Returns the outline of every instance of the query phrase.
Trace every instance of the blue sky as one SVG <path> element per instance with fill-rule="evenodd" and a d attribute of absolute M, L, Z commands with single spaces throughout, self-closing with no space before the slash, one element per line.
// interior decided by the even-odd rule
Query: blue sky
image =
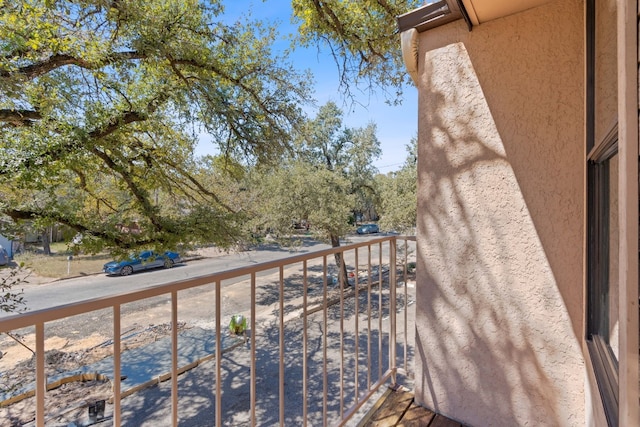
<path fill-rule="evenodd" d="M 333 100 L 344 112 L 344 125 L 352 128 L 363 127 L 372 122 L 377 125 L 377 135 L 381 145 L 382 155 L 374 164 L 382 174 L 399 169 L 406 158 L 406 146 L 412 138 L 417 135 L 417 90 L 414 86 L 405 88 L 401 106 L 390 106 L 385 103 L 383 94 L 353 91 L 358 94 L 356 98 L 357 103 L 345 102 L 340 92 L 337 66 L 327 49 L 319 51 L 314 47 L 307 49 L 297 48 L 291 58 L 294 65 L 299 66 L 301 70 L 308 69 L 313 73 L 316 84 L 314 96 L 319 106 Z M 291 11 L 290 0 L 235 0 L 225 2 L 225 16 L 234 21 L 241 17 L 250 14 L 252 19 L 265 19 L 278 22 L 282 37 L 296 30 L 290 21 Z M 308 107 L 307 112 L 311 117 L 315 116 L 315 110 Z M 208 144 L 201 144 L 199 152 Z"/>

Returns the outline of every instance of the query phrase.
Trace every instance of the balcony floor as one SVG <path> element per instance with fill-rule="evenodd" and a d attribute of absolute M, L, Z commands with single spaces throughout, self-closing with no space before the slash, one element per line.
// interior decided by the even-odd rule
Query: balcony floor
<path fill-rule="evenodd" d="M 464 427 L 464 425 L 417 405 L 414 401 L 414 394 L 405 388 L 401 387 L 397 389 L 388 389 L 375 405 L 358 425 L 358 427 L 385 427 L 398 426 L 407 427 L 411 426 L 418 427 Z"/>

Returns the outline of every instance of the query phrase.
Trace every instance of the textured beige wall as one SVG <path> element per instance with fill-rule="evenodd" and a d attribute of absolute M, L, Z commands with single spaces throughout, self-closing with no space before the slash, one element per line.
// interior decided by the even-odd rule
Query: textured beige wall
<path fill-rule="evenodd" d="M 560 425 L 585 425 L 585 369 L 580 342 L 584 330 L 583 307 L 584 104 L 583 9 L 580 0 L 557 0 L 547 5 L 481 25 L 468 32 L 462 21 L 420 34 L 418 242 L 419 246 L 416 335 L 416 395 L 420 403 L 473 426 Z"/>

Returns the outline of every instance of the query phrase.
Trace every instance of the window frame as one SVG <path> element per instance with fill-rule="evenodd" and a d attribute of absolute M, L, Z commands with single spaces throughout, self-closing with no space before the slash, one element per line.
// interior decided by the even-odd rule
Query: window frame
<path fill-rule="evenodd" d="M 617 179 L 617 176 L 610 176 L 609 161 L 618 154 L 618 135 L 616 123 L 602 142 L 595 146 L 588 156 L 588 235 L 589 233 L 587 280 L 587 345 L 590 355 L 608 423 L 611 426 L 618 426 L 619 390 L 618 361 L 609 345 L 600 333 L 603 329 L 609 331 L 609 318 L 605 313 L 609 308 L 609 245 L 610 241 L 609 226 L 610 214 L 609 201 L 611 195 L 609 189 L 610 179 Z"/>
<path fill-rule="evenodd" d="M 609 331 L 609 255 L 610 235 L 609 231 L 610 209 L 610 179 L 618 179 L 618 176 L 611 176 L 609 163 L 618 153 L 618 121 L 610 125 L 608 133 L 600 140 L 596 140 L 595 130 L 596 116 L 596 87 L 597 83 L 596 68 L 596 7 L 595 0 L 587 0 L 586 23 L 586 138 L 587 156 L 586 160 L 587 174 L 587 272 L 586 297 L 587 308 L 586 342 L 608 425 L 616 427 L 619 423 L 619 383 L 618 360 L 607 341 L 600 333 L 603 329 Z"/>

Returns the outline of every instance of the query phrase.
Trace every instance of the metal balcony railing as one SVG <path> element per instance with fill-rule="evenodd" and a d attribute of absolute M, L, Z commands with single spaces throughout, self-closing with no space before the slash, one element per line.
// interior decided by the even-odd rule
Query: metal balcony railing
<path fill-rule="evenodd" d="M 87 323 L 82 316 L 90 315 L 112 333 L 110 371 L 107 375 L 112 384 L 104 422 L 112 422 L 113 426 L 128 425 L 344 425 L 368 405 L 383 385 L 396 383 L 399 375 L 411 379 L 410 364 L 413 352 L 412 301 L 414 288 L 408 284 L 415 257 L 415 238 L 389 236 L 336 248 L 295 255 L 284 259 L 218 272 L 121 294 L 0 318 L 0 333 L 35 334 L 35 379 L 21 391 L 24 395 L 35 394 L 35 412 L 32 424 L 43 426 L 53 419 L 52 409 L 47 407 L 47 393 L 62 381 L 54 383 L 45 363 L 47 329 L 75 322 Z M 143 399 L 145 411 L 133 411 L 129 400 L 148 392 L 140 387 L 131 388 L 122 374 L 130 363 L 148 363 L 140 360 L 131 362 L 123 343 L 129 306 L 148 302 L 154 307 L 168 307 L 170 329 L 167 350 L 144 355 L 153 363 L 166 362 L 167 372 L 153 377 L 158 381 L 166 380 L 156 393 L 166 392 L 166 398 Z M 200 347 L 210 338 L 209 354 L 195 361 L 183 362 L 183 337 L 178 326 L 189 324 L 211 325 L 195 343 Z M 248 320 L 246 336 L 229 336 L 228 321 L 235 314 L 241 314 Z M 338 281 L 334 255 L 341 252 L 349 271 L 349 284 L 343 288 Z M 211 318 L 198 317 L 194 301 L 210 308 Z M 0 403 L 4 407 L 21 397 L 15 396 Z M 228 296 L 229 289 L 237 289 L 234 295 Z M 185 370 L 194 376 L 187 381 Z M 134 275 L 120 280 L 136 280 Z M 240 284 L 227 285 L 231 279 Z"/>

